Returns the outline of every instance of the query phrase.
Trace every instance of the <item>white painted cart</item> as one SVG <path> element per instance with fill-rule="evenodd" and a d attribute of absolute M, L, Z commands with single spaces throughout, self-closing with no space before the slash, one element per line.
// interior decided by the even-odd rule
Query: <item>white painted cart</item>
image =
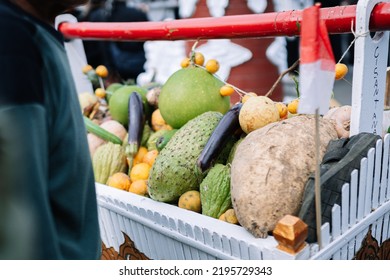
<path fill-rule="evenodd" d="M 322 226 L 322 244 L 306 244 L 302 250 L 295 254 L 290 254 L 278 249 L 276 240 L 271 236 L 265 239 L 255 238 L 242 227 L 230 224 L 167 204 L 154 201 L 150 199 L 102 185 L 96 184 L 102 240 L 107 251 L 111 252 L 111 257 L 129 259 L 262 259 L 266 260 L 283 259 L 343 259 L 364 258 L 390 258 L 390 192 L 389 157 L 390 137 L 387 133 L 361 162 L 361 168 L 352 172 L 350 182 L 342 187 L 342 204 L 333 206 L 331 227 L 327 223 Z M 364 132 L 382 133 L 382 129 L 388 48 L 389 40 L 387 31 L 376 32 L 374 36 L 370 36 L 370 18 L 374 9 L 379 2 L 390 2 L 375 0 L 360 0 L 356 7 L 356 18 L 355 33 L 356 37 L 353 76 L 351 135 Z M 75 60 L 75 49 L 84 54 L 78 40 L 84 36 L 77 33 L 67 45 L 70 61 Z M 79 87 L 86 83 L 80 74 L 74 74 Z M 58 18 L 58 24 L 73 22 L 70 17 Z M 59 25 L 60 31 L 68 32 L 64 26 Z M 274 33 L 278 35 L 290 35 L 288 34 Z"/>

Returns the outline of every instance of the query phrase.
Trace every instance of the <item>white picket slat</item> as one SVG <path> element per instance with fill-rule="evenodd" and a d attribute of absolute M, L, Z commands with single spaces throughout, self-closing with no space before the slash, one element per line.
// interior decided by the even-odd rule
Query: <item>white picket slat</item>
<path fill-rule="evenodd" d="M 349 228 L 349 216 L 350 212 L 349 208 L 350 204 L 349 189 L 349 185 L 350 184 L 346 183 L 342 186 L 341 192 L 342 196 L 341 209 L 341 234 L 345 233 Z M 348 255 L 348 244 L 347 244 L 340 249 L 340 259 L 344 260 L 347 259 Z"/>
<path fill-rule="evenodd" d="M 135 243 L 135 245 L 139 247 L 138 249 L 140 249 L 148 258 L 152 258 L 154 248 L 150 246 L 153 245 L 148 241 L 147 234 L 148 228 L 146 227 L 142 224 L 133 220 L 134 219 L 129 219 L 133 222 L 131 222 L 131 226 L 135 228 L 136 236 L 138 236 L 138 237 L 140 241 L 139 243 Z M 138 208 L 133 208 L 133 212 L 136 209 Z"/>
<path fill-rule="evenodd" d="M 159 245 L 159 246 L 161 253 L 161 259 L 164 260 L 174 259 L 174 255 L 172 250 L 170 248 L 169 243 L 170 245 L 169 239 L 171 239 L 167 236 L 161 234 L 155 230 L 152 230 L 154 238 Z M 153 213 L 149 213 L 149 218 L 157 224 L 162 226 L 163 220 L 163 216 L 159 213 L 155 212 Z"/>
<path fill-rule="evenodd" d="M 199 226 L 195 226 L 193 229 L 194 233 L 194 236 L 195 240 L 196 240 L 204 244 L 205 244 L 205 241 L 202 230 Z M 205 252 L 201 251 L 199 251 L 199 259 L 207 259 L 210 257 Z"/>
<path fill-rule="evenodd" d="M 147 237 L 146 231 L 149 229 L 142 224 L 131 220 L 130 226 L 134 228 L 135 235 L 136 235 L 139 241 L 137 242 L 133 240 L 136 247 L 138 249 L 143 253 L 149 258 L 152 258 L 152 253 L 153 248 L 150 247 Z"/>
<path fill-rule="evenodd" d="M 382 232 L 383 221 L 384 217 L 383 216 L 381 217 L 377 220 L 376 219 L 375 226 L 372 227 L 375 229 L 375 234 L 373 231 L 373 235 L 378 242 L 381 242 L 381 238 Z"/>
<path fill-rule="evenodd" d="M 102 207 L 98 207 L 99 226 L 100 232 L 100 236 L 102 240 L 105 244 L 106 246 L 110 245 L 106 243 L 108 243 L 109 235 L 107 232 L 108 228 L 105 224 L 106 224 L 106 221 L 103 212 L 107 210 L 106 209 Z"/>
<path fill-rule="evenodd" d="M 151 253 L 151 254 L 150 258 L 155 259 L 160 259 L 164 256 L 162 256 L 163 252 L 161 252 L 159 241 L 160 240 L 156 240 L 156 236 L 153 229 L 146 226 L 145 231 L 145 236 L 147 240 Z M 151 211 L 150 211 L 143 209 L 139 209 L 139 213 L 143 218 L 147 220 L 152 221 L 152 218 L 151 220 L 152 215 Z"/>
<path fill-rule="evenodd" d="M 170 253 L 171 257 L 170 259 L 178 259 L 178 255 L 176 249 L 176 241 L 171 238 L 167 238 L 166 241 L 167 242 L 167 246 L 166 246 Z M 165 215 L 161 215 L 161 226 L 166 228 L 169 229 L 170 227 L 170 218 Z"/>
<path fill-rule="evenodd" d="M 219 233 L 213 232 L 212 235 L 213 244 L 213 248 L 214 248 L 219 251 L 222 251 L 223 250 L 223 246 L 222 241 L 219 235 L 217 234 Z"/>
<path fill-rule="evenodd" d="M 381 243 L 388 239 L 390 237 L 389 234 L 390 225 L 389 220 L 390 213 L 386 213 L 384 216 L 382 230 L 381 241 L 380 241 Z"/>
<path fill-rule="evenodd" d="M 241 259 L 246 260 L 250 260 L 250 256 L 248 244 L 242 240 L 238 240 L 240 249 L 240 253 Z"/>
<path fill-rule="evenodd" d="M 364 218 L 364 207 L 366 191 L 365 192 L 367 173 L 367 158 L 364 158 L 361 160 L 359 180 L 358 198 L 358 202 L 357 209 L 358 207 L 357 216 L 357 222 L 358 222 Z"/>
<path fill-rule="evenodd" d="M 119 244 L 117 240 L 117 236 L 116 236 L 113 222 L 111 218 L 110 210 L 109 209 L 105 209 L 102 211 L 106 227 L 107 231 L 106 230 L 107 234 L 108 237 L 106 245 L 108 247 L 112 247 L 117 250 L 119 249 Z"/>
<path fill-rule="evenodd" d="M 341 208 L 339 205 L 335 204 L 332 208 L 332 210 L 331 217 L 332 215 L 331 224 L 331 233 L 332 239 L 338 238 L 341 234 Z M 340 260 L 341 258 L 341 254 L 339 249 L 337 252 L 336 252 L 332 255 L 332 259 L 336 260 Z"/>
<path fill-rule="evenodd" d="M 385 201 L 388 181 L 388 174 L 389 168 L 388 170 L 389 164 L 389 134 L 386 134 L 383 141 L 382 163 L 381 166 L 382 166 L 381 175 L 381 183 L 380 194 L 379 203 L 380 205 Z"/>
<path fill-rule="evenodd" d="M 230 245 L 229 239 L 224 235 L 223 235 L 220 237 L 222 242 L 222 246 L 223 252 L 228 254 L 228 255 L 232 254 L 232 249 Z"/>
<path fill-rule="evenodd" d="M 200 259 L 199 250 L 198 248 L 192 246 L 190 247 L 191 257 L 192 255 L 191 259 L 194 260 L 198 260 Z M 192 239 L 195 239 L 195 237 L 194 233 L 193 228 L 190 224 L 186 223 L 185 227 L 186 229 L 186 236 L 187 236 Z"/>
<path fill-rule="evenodd" d="M 249 248 L 249 259 L 262 260 L 264 259 L 262 253 L 262 252 L 258 247 L 253 245 L 254 244 L 250 244 L 248 250 Z"/>
<path fill-rule="evenodd" d="M 347 249 L 348 247 L 347 258 L 345 259 L 350 260 L 354 257 L 356 252 L 355 251 L 355 240 L 354 238 L 346 245 L 348 246 Z"/>
<path fill-rule="evenodd" d="M 349 203 L 350 199 L 349 198 L 349 185 L 350 184 L 346 183 L 342 186 L 341 193 L 342 197 L 341 202 L 341 233 L 342 233 L 346 232 L 349 227 L 349 212 L 350 214 L 349 208 L 350 204 Z"/>
<path fill-rule="evenodd" d="M 356 222 L 357 213 L 358 193 L 358 170 L 354 169 L 351 174 L 350 191 L 350 207 L 349 222 L 352 227 Z"/>
<path fill-rule="evenodd" d="M 230 245 L 231 251 L 232 256 L 238 259 L 241 259 L 241 253 L 239 240 L 238 240 L 235 238 L 230 238 Z"/>
<path fill-rule="evenodd" d="M 326 223 L 321 226 L 321 244 L 321 249 L 329 245 L 331 241 L 330 226 L 330 224 L 328 223 Z"/>
<path fill-rule="evenodd" d="M 203 228 L 204 241 L 205 245 L 206 245 L 211 248 L 214 248 L 213 243 L 213 239 L 212 234 L 209 229 L 205 228 L 204 230 Z"/>
<path fill-rule="evenodd" d="M 339 205 L 335 204 L 332 208 L 332 210 L 331 217 L 332 215 L 331 224 L 331 231 L 333 239 L 336 238 L 341 235 L 341 208 Z"/>
<path fill-rule="evenodd" d="M 177 239 L 172 238 L 173 242 L 173 246 L 172 248 L 176 257 L 177 260 L 183 260 L 185 259 L 183 247 L 183 243 L 176 240 Z M 168 222 L 168 226 L 169 232 L 178 232 L 178 229 L 176 221 L 173 218 L 169 217 Z"/>
<path fill-rule="evenodd" d="M 365 192 L 364 211 L 364 216 L 366 216 L 371 212 L 372 208 L 372 189 L 373 185 L 374 167 L 374 163 L 375 149 L 371 148 L 368 153 L 367 158 L 368 162 L 367 169 L 366 183 L 365 187 L 366 193 Z"/>
<path fill-rule="evenodd" d="M 372 202 L 371 206 L 374 210 L 378 207 L 379 203 L 380 182 L 381 176 L 381 171 L 382 151 L 382 140 L 380 139 L 376 142 L 375 153 L 375 157 L 374 174 L 373 185 L 372 198 Z"/>

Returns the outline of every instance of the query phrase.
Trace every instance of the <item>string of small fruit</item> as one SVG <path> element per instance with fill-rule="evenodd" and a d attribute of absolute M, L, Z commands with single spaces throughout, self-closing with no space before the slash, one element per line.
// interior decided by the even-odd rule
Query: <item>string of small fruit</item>
<path fill-rule="evenodd" d="M 107 93 L 105 89 L 104 79 L 108 78 L 109 72 L 106 66 L 102 65 L 98 66 L 94 69 L 91 65 L 87 64 L 82 69 L 83 74 L 87 76 L 88 80 L 90 80 L 94 88 L 95 88 L 94 93 L 98 98 L 103 99 L 105 98 Z"/>
<path fill-rule="evenodd" d="M 219 80 L 225 84 L 220 88 L 220 92 L 221 96 L 230 96 L 236 92 L 240 97 L 240 102 L 244 103 L 249 99 L 247 98 L 258 96 L 258 94 L 252 91 L 248 92 L 241 89 L 221 79 L 216 73 L 220 67 L 218 60 L 214 59 L 210 59 L 205 62 L 205 56 L 200 52 L 196 51 L 196 47 L 199 42 L 200 41 L 196 41 L 193 45 L 189 54 L 189 56 L 184 58 L 181 62 L 181 67 L 186 68 L 190 66 L 197 67 L 201 68 L 207 71 Z M 292 114 L 296 114 L 298 104 L 297 101 L 292 101 L 291 104 L 286 105 L 285 103 L 281 102 L 274 102 L 279 112 L 280 119 L 286 119 L 289 111 Z M 285 75 L 292 71 L 297 65 L 299 61 L 296 61 L 292 66 L 287 69 L 282 73 L 280 75 L 269 91 L 264 95 L 267 97 L 272 94 L 272 93 Z"/>
<path fill-rule="evenodd" d="M 243 104 L 250 96 L 257 96 L 257 93 L 253 92 L 248 92 L 241 89 L 221 79 L 216 73 L 219 70 L 220 66 L 219 62 L 215 59 L 210 59 L 205 62 L 205 56 L 200 52 L 196 51 L 196 48 L 199 42 L 200 41 L 196 41 L 193 45 L 190 52 L 189 57 L 185 57 L 181 62 L 181 67 L 184 68 L 191 66 L 202 68 L 212 74 L 218 79 L 225 84 L 220 88 L 220 94 L 223 96 L 230 96 L 235 92 L 240 95 L 241 101 Z M 297 112 L 299 101 L 299 92 L 298 87 L 296 88 L 298 97 L 287 104 L 281 102 L 277 102 L 276 105 L 280 113 L 280 118 L 286 118 L 289 112 L 292 114 L 296 114 Z M 269 91 L 265 95 L 267 97 L 272 94 L 275 89 L 285 75 L 289 73 L 296 68 L 299 63 L 299 58 L 287 69 L 281 73 Z M 345 79 L 346 74 L 348 73 L 348 69 L 347 65 L 339 61 L 335 66 L 335 79 L 338 80 Z"/>
<path fill-rule="evenodd" d="M 205 62 L 205 56 L 200 52 L 196 51 L 196 47 L 200 41 L 196 41 L 193 45 L 190 52 L 189 57 L 185 57 L 181 62 L 181 67 L 186 68 L 192 66 L 198 67 L 203 69 L 214 75 L 217 79 L 223 82 L 224 84 L 220 89 L 220 94 L 223 96 L 231 96 L 235 92 L 239 94 L 242 100 L 246 95 L 251 96 L 258 95 L 253 92 L 247 92 L 221 79 L 216 73 L 220 68 L 220 64 L 218 60 L 214 59 L 210 59 Z"/>

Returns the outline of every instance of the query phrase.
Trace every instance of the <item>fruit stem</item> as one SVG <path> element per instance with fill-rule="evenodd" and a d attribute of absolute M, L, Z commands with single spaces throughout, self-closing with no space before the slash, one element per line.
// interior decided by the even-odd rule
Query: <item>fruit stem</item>
<path fill-rule="evenodd" d="M 280 74 L 278 78 L 275 82 L 271 88 L 265 95 L 267 97 L 272 94 L 275 89 L 281 81 L 283 77 L 291 71 L 298 65 L 299 61 L 299 59 L 297 59 L 292 65 Z"/>
<path fill-rule="evenodd" d="M 104 90 L 105 90 L 105 88 L 103 80 L 99 75 L 98 77 L 99 83 L 101 88 Z"/>
<path fill-rule="evenodd" d="M 197 40 L 193 45 L 191 48 L 190 55 L 189 53 L 190 63 L 193 65 L 197 65 L 194 63 L 195 59 L 195 50 L 199 42 L 199 40 Z"/>

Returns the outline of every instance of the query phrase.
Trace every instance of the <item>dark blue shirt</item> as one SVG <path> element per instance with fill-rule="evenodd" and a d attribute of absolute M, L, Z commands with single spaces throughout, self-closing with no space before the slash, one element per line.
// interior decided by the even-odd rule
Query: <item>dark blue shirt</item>
<path fill-rule="evenodd" d="M 0 218 L 5 219 L 1 221 L 0 234 L 0 257 L 7 258 L 6 254 L 1 255 L 2 246 L 18 248 L 21 244 L 28 243 L 23 257 L 23 252 L 11 254 L 10 258 L 57 259 L 100 259 L 101 242 L 98 223 L 97 206 L 93 172 L 87 143 L 86 134 L 76 90 L 61 35 L 53 27 L 34 18 L 6 0 L 0 0 L 0 33 L 2 37 L 0 45 L 0 203 Z M 24 218 L 26 222 L 25 227 L 16 225 Z M 7 210 L 7 204 L 12 209 L 19 209 L 20 211 Z M 19 234 L 24 228 L 29 233 Z M 17 239 L 20 234 L 24 239 Z"/>

